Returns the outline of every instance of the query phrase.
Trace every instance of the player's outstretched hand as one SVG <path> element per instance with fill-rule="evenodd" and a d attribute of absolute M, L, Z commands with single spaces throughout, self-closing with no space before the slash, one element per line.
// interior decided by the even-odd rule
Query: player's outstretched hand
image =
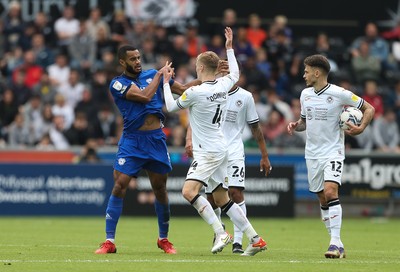
<path fill-rule="evenodd" d="M 232 49 L 233 37 L 233 32 L 231 28 L 230 27 L 226 27 L 225 30 L 226 45 L 226 49 Z"/>
<path fill-rule="evenodd" d="M 293 135 L 293 131 L 295 130 L 298 125 L 298 122 L 290 122 L 287 127 L 287 132 L 288 130 L 289 135 Z"/>

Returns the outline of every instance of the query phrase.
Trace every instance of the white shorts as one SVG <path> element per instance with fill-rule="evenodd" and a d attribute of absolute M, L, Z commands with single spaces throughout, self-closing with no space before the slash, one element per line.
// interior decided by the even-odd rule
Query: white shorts
<path fill-rule="evenodd" d="M 325 159 L 306 159 L 306 163 L 307 167 L 308 175 L 309 188 L 310 192 L 316 193 L 320 192 L 324 190 L 324 185 L 325 181 L 331 181 L 337 183 L 340 187 L 341 183 L 341 179 L 343 171 L 344 164 L 344 160 L 341 158 L 327 158 Z"/>
<path fill-rule="evenodd" d="M 245 186 L 245 163 L 244 159 L 237 159 L 233 160 L 228 160 L 228 166 L 227 170 L 228 174 L 228 186 L 231 187 L 239 187 L 244 188 Z"/>
<path fill-rule="evenodd" d="M 194 159 L 189 168 L 186 178 L 186 180 L 195 180 L 203 183 L 206 188 L 206 192 L 211 193 L 221 184 L 223 188 L 228 189 L 228 178 L 227 171 L 228 155 L 228 151 L 220 153 L 212 152 L 194 152 Z"/>

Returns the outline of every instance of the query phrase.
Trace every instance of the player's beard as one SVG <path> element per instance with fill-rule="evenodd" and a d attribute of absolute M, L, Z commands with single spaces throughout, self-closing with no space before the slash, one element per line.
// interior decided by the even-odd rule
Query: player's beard
<path fill-rule="evenodd" d="M 141 68 L 140 71 L 136 71 L 133 67 L 134 66 L 128 65 L 127 64 L 126 70 L 128 73 L 137 75 L 138 74 L 141 72 Z"/>

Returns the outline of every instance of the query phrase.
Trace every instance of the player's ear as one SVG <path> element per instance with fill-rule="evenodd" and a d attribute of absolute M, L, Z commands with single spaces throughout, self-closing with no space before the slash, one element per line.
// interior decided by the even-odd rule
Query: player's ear
<path fill-rule="evenodd" d="M 119 59 L 119 62 L 121 66 L 125 67 L 126 63 L 123 59 Z"/>

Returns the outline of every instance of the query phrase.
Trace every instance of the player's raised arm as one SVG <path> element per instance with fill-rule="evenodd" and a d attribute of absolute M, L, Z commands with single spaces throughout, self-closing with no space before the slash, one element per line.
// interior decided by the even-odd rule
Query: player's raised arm
<path fill-rule="evenodd" d="M 233 32 L 231 28 L 226 26 L 225 30 L 225 34 L 226 42 L 225 44 L 227 52 L 227 56 L 230 74 L 228 75 L 234 82 L 235 84 L 239 79 L 239 68 L 236 59 L 232 45 L 233 43 Z"/>
<path fill-rule="evenodd" d="M 172 94 L 171 89 L 169 82 L 173 74 L 173 69 L 169 68 L 163 69 L 163 81 L 164 97 L 166 108 L 168 112 L 172 112 L 177 111 L 180 109 L 177 104 Z"/>
<path fill-rule="evenodd" d="M 142 103 L 146 103 L 150 102 L 157 90 L 162 76 L 163 74 L 163 70 L 166 69 L 171 69 L 171 65 L 172 63 L 167 62 L 165 66 L 157 72 L 150 84 L 144 89 L 140 90 L 138 86 L 136 86 L 133 82 L 130 87 L 126 94 L 126 99 L 133 101 Z"/>

